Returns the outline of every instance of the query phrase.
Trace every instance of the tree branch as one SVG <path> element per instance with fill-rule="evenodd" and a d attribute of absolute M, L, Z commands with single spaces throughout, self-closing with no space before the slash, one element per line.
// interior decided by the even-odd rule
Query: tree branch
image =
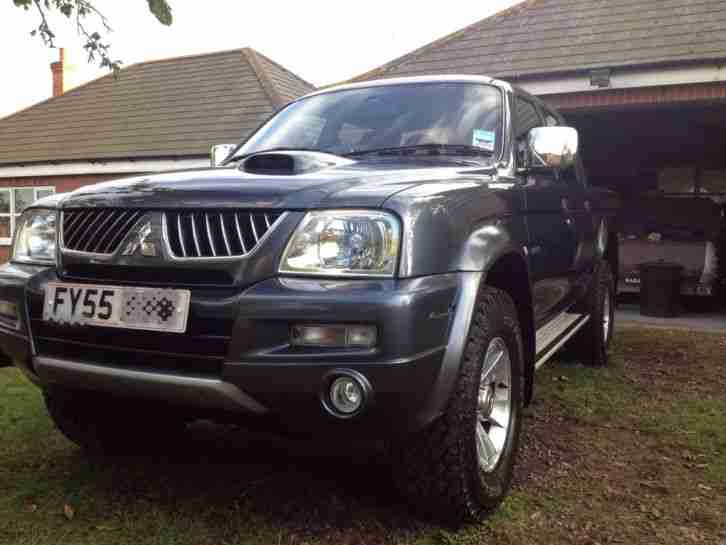
<path fill-rule="evenodd" d="M 30 34 L 35 35 L 38 31 L 46 46 L 55 47 L 53 40 L 55 36 L 53 32 L 50 29 L 46 17 L 46 15 L 40 3 L 40 0 L 33 0 L 34 4 L 39 12 L 41 18 L 41 22 L 37 29 Z"/>
<path fill-rule="evenodd" d="M 113 31 L 106 16 L 93 4 L 93 0 L 12 0 L 15 6 L 28 10 L 32 4 L 36 8 L 40 18 L 40 22 L 37 27 L 30 32 L 33 37 L 39 34 L 45 45 L 49 47 L 55 47 L 55 35 L 51 29 L 47 16 L 48 12 L 54 9 L 60 12 L 68 18 L 74 17 L 77 34 L 85 40 L 83 46 L 87 53 L 89 63 L 100 57 L 100 65 L 111 70 L 116 76 L 120 69 L 121 61 L 113 59 L 110 54 L 110 44 L 102 40 L 102 35 L 97 31 L 91 32 L 86 24 L 89 16 L 96 17 L 103 27 L 103 34 Z M 167 0 L 147 0 L 149 10 L 161 23 L 168 26 L 172 23 L 172 13 Z"/>
<path fill-rule="evenodd" d="M 113 31 L 110 26 L 106 17 L 95 8 L 83 0 L 77 0 L 75 17 L 77 33 L 85 38 L 86 42 L 84 45 L 88 55 L 88 62 L 96 61 L 96 54 L 101 58 L 100 65 L 103 67 L 107 67 L 117 76 L 120 69 L 121 61 L 110 58 L 109 44 L 102 42 L 99 32 L 89 32 L 84 24 L 83 19 L 90 13 L 94 13 L 100 20 L 107 32 Z"/>

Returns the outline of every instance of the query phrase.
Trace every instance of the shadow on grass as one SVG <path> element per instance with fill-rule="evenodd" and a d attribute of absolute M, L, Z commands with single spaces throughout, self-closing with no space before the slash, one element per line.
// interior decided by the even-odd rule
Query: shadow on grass
<path fill-rule="evenodd" d="M 344 532 L 377 529 L 385 542 L 385 535 L 405 533 L 424 524 L 412 517 L 392 485 L 390 463 L 381 444 L 337 445 L 334 441 L 310 442 L 265 435 L 235 428 L 199 423 L 190 427 L 185 435 L 162 452 L 142 457 L 100 457 L 87 455 L 78 449 L 67 450 L 65 492 L 68 500 L 82 502 L 84 498 L 92 498 L 94 507 L 121 518 L 135 511 L 151 513 L 157 521 L 172 521 L 183 528 L 183 519 L 190 518 L 207 527 L 217 537 L 237 535 L 247 524 L 282 530 L 285 534 L 318 535 L 332 530 Z M 49 474 L 57 474 L 58 467 L 48 468 Z"/>

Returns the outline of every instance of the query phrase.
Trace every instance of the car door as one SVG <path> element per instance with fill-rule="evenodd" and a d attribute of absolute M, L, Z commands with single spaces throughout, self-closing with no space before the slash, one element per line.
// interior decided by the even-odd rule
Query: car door
<path fill-rule="evenodd" d="M 566 204 L 563 208 L 566 215 L 574 223 L 577 245 L 573 265 L 573 272 L 574 297 L 578 298 L 582 296 L 588 284 L 587 280 L 595 254 L 597 232 L 599 225 L 597 218 L 593 212 L 590 196 L 590 189 L 587 182 L 582 157 L 582 149 L 580 145 L 579 147 L 574 166 L 560 171 L 559 176 L 567 191 Z M 550 126 L 566 125 L 563 119 L 554 113 L 544 110 L 545 125 Z"/>
<path fill-rule="evenodd" d="M 533 284 L 533 300 L 536 323 L 538 327 L 563 309 L 572 301 L 577 255 L 579 246 L 578 221 L 579 212 L 584 203 L 563 179 L 559 172 L 523 171 L 521 183 L 524 188 L 526 205 L 526 215 L 529 241 L 528 248 L 530 268 Z M 517 156 L 518 166 L 522 166 L 529 129 L 546 124 L 536 104 L 519 95 L 515 99 L 515 143 L 518 151 Z"/>

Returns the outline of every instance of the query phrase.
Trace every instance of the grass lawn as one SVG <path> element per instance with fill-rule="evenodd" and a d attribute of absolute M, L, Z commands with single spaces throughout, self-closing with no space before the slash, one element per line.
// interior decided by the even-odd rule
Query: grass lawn
<path fill-rule="evenodd" d="M 513 493 L 486 524 L 453 531 L 412 517 L 391 487 L 384 453 L 371 446 L 320 445 L 249 434 L 241 430 L 198 426 L 189 431 L 188 441 L 170 447 L 171 453 L 144 458 L 104 459 L 87 457 L 55 431 L 45 413 L 38 391 L 27 383 L 15 369 L 0 369 L 0 544 L 173 544 L 206 545 L 246 543 L 277 544 L 520 544 L 608 544 L 726 543 L 726 336 L 659 330 L 624 329 L 617 333 L 610 369 L 588 369 L 567 361 L 547 366 L 538 375 L 537 400 L 527 412 L 524 442 Z"/>

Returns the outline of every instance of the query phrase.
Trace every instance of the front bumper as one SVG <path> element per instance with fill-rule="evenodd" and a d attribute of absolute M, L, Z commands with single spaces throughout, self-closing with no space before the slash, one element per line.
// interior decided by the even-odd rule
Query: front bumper
<path fill-rule="evenodd" d="M 25 291 L 26 286 L 32 277 L 45 271 L 45 268 L 35 266 L 6 264 L 0 267 L 0 302 L 7 303 L 15 307 L 16 316 L 0 315 L 0 352 L 3 362 L 9 361 L 17 365 L 26 372 L 31 380 L 37 383 L 37 377 L 32 373 L 27 373 L 26 363 L 30 360 L 32 353 L 32 342 L 27 328 L 28 324 Z"/>
<path fill-rule="evenodd" d="M 403 280 L 331 280 L 288 278 L 272 278 L 243 289 L 223 288 L 192 288 L 189 328 L 185 334 L 122 331 L 96 327 L 52 326 L 41 321 L 44 284 L 59 280 L 53 269 L 23 268 L 11 264 L 0 267 L 0 298 L 15 302 L 19 309 L 19 322 L 13 332 L 0 322 L 0 349 L 41 388 L 56 386 L 103 391 L 119 397 L 147 397 L 175 405 L 192 414 L 244 419 L 249 416 L 287 429 L 305 433 L 329 428 L 360 437 L 378 437 L 418 430 L 439 415 L 449 395 L 440 380 L 456 310 L 461 307 L 462 285 L 472 274 L 450 274 Z M 288 342 L 292 323 L 351 323 L 376 324 L 379 341 L 374 349 L 337 350 L 292 348 Z M 320 398 L 331 370 L 354 370 L 367 378 L 374 392 L 366 409 L 351 419 L 336 418 L 323 408 Z"/>

